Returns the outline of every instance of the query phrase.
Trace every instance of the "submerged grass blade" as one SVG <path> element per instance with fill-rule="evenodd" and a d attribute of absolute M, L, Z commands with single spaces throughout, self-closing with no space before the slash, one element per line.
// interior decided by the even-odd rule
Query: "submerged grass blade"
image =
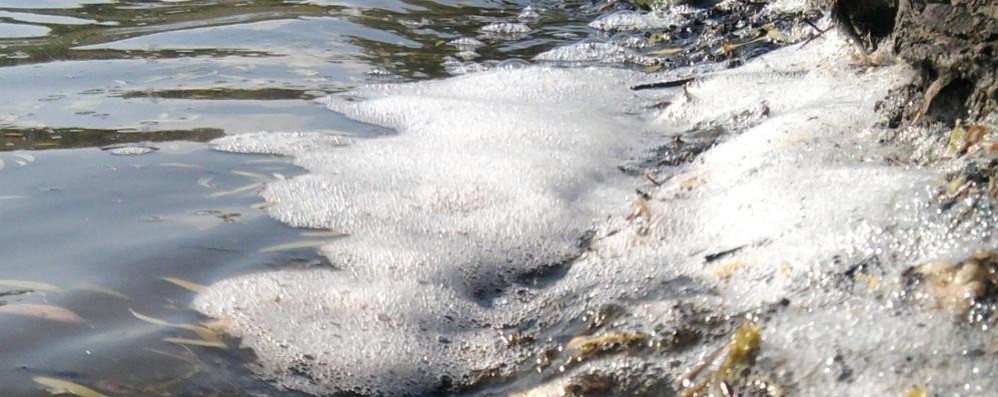
<path fill-rule="evenodd" d="M 332 240 L 302 240 L 298 241 L 280 244 L 275 245 L 263 248 L 258 251 L 262 253 L 269 252 L 281 251 L 298 249 L 319 247 L 332 242 Z"/>
<path fill-rule="evenodd" d="M 231 173 L 235 175 L 266 181 L 272 179 L 265 175 L 260 174 L 247 171 L 237 170 L 232 170 Z"/>
<path fill-rule="evenodd" d="M 207 288 L 207 286 L 186 280 L 181 279 L 172 277 L 161 277 L 161 280 L 168 282 L 185 289 L 198 293 L 205 291 Z"/>
<path fill-rule="evenodd" d="M 263 209 L 268 208 L 274 205 L 276 203 L 264 201 L 266 202 L 264 202 L 256 203 L 251 205 L 251 208 L 259 210 Z"/>
<path fill-rule="evenodd" d="M 106 395 L 85 386 L 69 381 L 61 379 L 41 376 L 37 376 L 32 378 L 33 381 L 44 386 L 54 393 L 67 393 L 82 397 L 107 397 Z"/>
<path fill-rule="evenodd" d="M 81 283 L 73 287 L 73 289 L 93 292 L 115 297 L 124 300 L 130 300 L 130 297 L 119 291 L 113 289 L 90 283 Z"/>
<path fill-rule="evenodd" d="M 36 290 L 40 291 L 63 292 L 63 289 L 55 285 L 47 283 L 23 280 L 4 279 L 0 279 L 0 286 L 15 287 L 13 288 Z"/>
<path fill-rule="evenodd" d="M 650 54 L 655 55 L 668 55 L 678 53 L 684 50 L 681 47 L 679 48 L 666 48 L 650 52 Z"/>
<path fill-rule="evenodd" d="M 206 327 L 192 324 L 178 324 L 155 318 L 141 314 L 129 308 L 130 313 L 138 319 L 152 324 L 164 327 L 184 329 L 194 332 L 196 335 L 200 337 L 202 342 L 210 344 L 215 347 L 227 347 L 221 339 L 214 331 Z"/>
<path fill-rule="evenodd" d="M 263 183 L 259 182 L 246 185 L 230 190 L 213 193 L 209 197 L 215 198 L 229 195 L 233 195 L 258 188 L 263 186 Z"/>
<path fill-rule="evenodd" d="M 164 342 L 165 342 L 183 345 L 199 346 L 204 347 L 212 347 L 226 349 L 227 345 L 223 342 L 208 341 L 201 339 L 175 338 L 173 337 L 162 338 Z"/>
<path fill-rule="evenodd" d="M 0 313 L 5 313 L 23 316 L 33 317 L 62 322 L 78 324 L 83 321 L 82 317 L 70 310 L 56 306 L 41 304 L 19 304 L 11 304 L 0 306 Z"/>

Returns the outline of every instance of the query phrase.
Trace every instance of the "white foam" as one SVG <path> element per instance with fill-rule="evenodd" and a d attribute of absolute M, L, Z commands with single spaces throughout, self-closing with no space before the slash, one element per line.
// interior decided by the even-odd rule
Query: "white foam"
<path fill-rule="evenodd" d="M 680 25 L 685 22 L 685 17 L 676 9 L 663 9 L 649 12 L 625 11 L 619 11 L 606 15 L 595 20 L 589 24 L 590 27 L 598 30 L 609 31 L 649 31 L 662 29 Z"/>
<path fill-rule="evenodd" d="M 538 61 L 565 63 L 627 63 L 643 65 L 648 65 L 656 63 L 658 59 L 643 55 L 629 48 L 620 45 L 595 41 L 584 41 L 577 43 L 552 49 L 537 55 L 534 59 Z"/>
<path fill-rule="evenodd" d="M 524 350 L 505 346 L 496 329 L 526 324 L 542 338 L 567 319 L 608 302 L 641 300 L 617 326 L 654 333 L 659 325 L 675 325 L 674 304 L 683 300 L 719 317 L 767 307 L 784 298 L 790 305 L 767 316 L 759 366 L 790 382 L 799 395 L 899 395 L 914 383 L 929 382 L 934 391 L 986 394 L 998 387 L 997 366 L 988 355 L 966 355 L 964 350 L 991 344 L 990 335 L 956 325 L 947 313 L 894 301 L 902 271 L 925 260 L 959 258 L 996 241 L 987 221 L 956 227 L 931 204 L 931 190 L 944 180 L 942 167 L 902 167 L 882 161 L 888 150 L 877 141 L 875 102 L 911 76 L 904 65 L 865 71 L 848 65 L 849 44 L 833 31 L 802 48 L 792 47 L 761 56 L 743 67 L 715 72 L 683 89 L 643 91 L 640 99 L 626 88 L 648 78 L 622 70 L 531 67 L 488 71 L 439 81 L 368 87 L 325 100 L 329 107 L 354 119 L 396 129 L 399 134 L 354 142 L 345 148 L 323 143 L 301 147 L 266 142 L 267 135 L 226 138 L 252 149 L 286 151 L 311 173 L 269 185 L 263 194 L 271 202 L 270 215 L 293 226 L 336 229 L 352 235 L 321 248 L 340 271 L 282 271 L 243 276 L 215 284 L 193 302 L 205 314 L 226 319 L 261 359 L 260 373 L 274 376 L 281 385 L 320 394 L 343 390 L 388 395 L 431 392 L 445 376 L 457 382 L 484 368 L 507 372 L 523 359 Z M 720 143 L 689 164 L 656 169 L 666 181 L 660 186 L 624 176 L 615 169 L 637 152 L 712 126 L 728 131 Z M 591 360 L 567 372 L 626 371 L 654 379 L 676 378 L 715 346 L 703 346 L 677 352 L 669 358 L 620 355 Z M 581 254 L 562 279 L 545 288 L 510 287 L 519 277 Z M 879 257 L 879 284 L 840 286 L 842 273 L 862 258 Z M 710 296 L 654 298 L 673 291 L 663 282 L 684 277 L 710 291 Z M 651 193 L 648 216 L 625 220 L 634 185 Z M 704 263 L 707 254 L 745 246 L 719 263 Z M 597 235 L 587 251 L 580 250 L 577 239 L 594 227 Z M 840 381 L 841 369 L 828 360 L 837 354 L 852 373 L 850 381 Z M 663 99 L 673 103 L 657 113 L 634 116 Z"/>
<path fill-rule="evenodd" d="M 316 132 L 267 132 L 265 133 L 251 133 L 231 135 L 214 140 L 212 144 L 215 149 L 225 151 L 242 153 L 275 154 L 293 156 L 318 150 L 327 150 L 332 147 L 349 145 L 349 139 L 345 137 L 346 133 L 337 134 L 333 132 L 320 133 Z"/>
<path fill-rule="evenodd" d="M 466 37 L 460 37 L 462 38 L 454 39 L 447 43 L 460 49 L 473 49 L 484 46 L 485 44 L 479 40 L 474 38 Z"/>
<path fill-rule="evenodd" d="M 358 141 L 343 149 L 321 148 L 297 135 L 241 135 L 220 140 L 220 147 L 253 151 L 293 152 L 297 163 L 310 170 L 310 174 L 269 185 L 263 195 L 276 204 L 269 209 L 272 216 L 293 226 L 336 229 L 352 235 L 322 250 L 342 272 L 291 273 L 285 272 L 249 276 L 222 282 L 198 298 L 194 305 L 209 315 L 234 319 L 234 326 L 262 360 L 267 372 L 290 366 L 306 351 L 324 365 L 309 368 L 309 375 L 324 381 L 317 386 L 295 376 L 280 379 L 288 386 L 319 393 L 340 389 L 368 388 L 388 394 L 431 389 L 443 374 L 456 379 L 475 369 L 506 361 L 491 330 L 474 325 L 502 321 L 512 313 L 481 309 L 481 300 L 514 282 L 519 276 L 580 254 L 578 240 L 600 215 L 629 200 L 624 176 L 614 167 L 626 159 L 644 133 L 636 121 L 622 116 L 628 105 L 640 103 L 626 88 L 631 72 L 595 69 L 571 70 L 532 67 L 495 70 L 441 81 L 363 88 L 346 97 L 332 97 L 325 101 L 333 109 L 359 120 L 397 129 L 398 135 Z M 276 294 L 284 297 L 277 306 L 271 302 Z M 456 319 L 456 325 L 442 320 L 445 315 Z"/>
<path fill-rule="evenodd" d="M 503 35 L 508 34 L 524 34 L 530 32 L 530 27 L 523 23 L 501 22 L 494 22 L 480 28 L 480 32 Z"/>

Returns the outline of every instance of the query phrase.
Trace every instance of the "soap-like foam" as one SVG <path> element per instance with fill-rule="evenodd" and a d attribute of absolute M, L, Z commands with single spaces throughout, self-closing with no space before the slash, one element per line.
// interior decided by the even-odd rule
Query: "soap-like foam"
<path fill-rule="evenodd" d="M 594 41 L 585 41 L 553 49 L 537 55 L 534 59 L 542 62 L 589 64 L 593 63 L 616 64 L 627 64 L 650 65 L 659 62 L 656 58 L 644 55 L 630 48 L 617 44 Z"/>
<path fill-rule="evenodd" d="M 269 185 L 262 195 L 276 204 L 268 209 L 273 217 L 296 227 L 331 228 L 351 235 L 322 248 L 339 272 L 281 273 L 248 276 L 222 282 L 197 299 L 196 307 L 209 315 L 233 319 L 246 344 L 254 348 L 267 373 L 290 367 L 306 352 L 323 364 L 302 370 L 308 377 L 281 377 L 281 384 L 320 394 L 336 390 L 370 390 L 389 394 L 430 390 L 441 384 L 441 375 L 457 380 L 474 370 L 509 361 L 488 325 L 516 319 L 511 311 L 483 309 L 498 304 L 491 299 L 523 279 L 566 262 L 583 251 L 580 239 L 599 217 L 629 200 L 626 177 L 614 167 L 628 158 L 646 133 L 625 111 L 643 102 L 626 89 L 633 73 L 606 69 L 557 69 L 532 67 L 489 71 L 440 81 L 364 88 L 324 100 L 330 108 L 358 120 L 396 129 L 398 134 L 354 142 L 341 148 L 312 134 L 240 135 L 215 142 L 220 148 L 243 151 L 269 151 L 292 155 L 310 174 Z"/>
<path fill-rule="evenodd" d="M 685 22 L 684 11 L 688 11 L 684 6 L 647 12 L 625 11 L 618 11 L 599 18 L 589 24 L 590 27 L 598 30 L 609 31 L 647 31 L 658 30 L 681 25 Z"/>
<path fill-rule="evenodd" d="M 711 72 L 682 89 L 646 90 L 638 98 L 626 87 L 648 82 L 648 76 L 603 68 L 561 69 L 536 66 L 481 72 L 439 81 L 365 87 L 324 101 L 332 109 L 358 120 L 392 128 L 398 133 L 338 146 L 332 143 L 284 144 L 301 138 L 296 135 L 270 140 L 264 135 L 221 140 L 229 150 L 270 150 L 292 155 L 310 174 L 270 184 L 262 195 L 275 204 L 269 214 L 293 226 L 336 229 L 351 235 L 321 248 L 338 270 L 282 271 L 243 276 L 217 283 L 195 300 L 194 307 L 210 316 L 224 318 L 260 358 L 260 371 L 284 386 L 319 394 L 345 390 L 374 395 L 422 394 L 472 382 L 480 373 L 510 374 L 532 350 L 506 344 L 499 331 L 518 328 L 540 340 L 559 335 L 568 320 L 613 301 L 628 313 L 606 328 L 653 334 L 683 324 L 676 307 L 692 306 L 705 317 L 724 318 L 748 312 L 764 313 L 763 341 L 756 367 L 801 395 L 900 395 L 914 383 L 928 382 L 934 391 L 984 395 L 998 387 L 996 362 L 987 355 L 966 354 L 994 343 L 990 335 L 954 321 L 949 313 L 897 299 L 904 270 L 932 259 L 954 260 L 995 244 L 993 212 L 972 215 L 989 219 L 958 224 L 932 204 L 934 190 L 952 165 L 900 166 L 883 160 L 890 149 L 877 141 L 875 102 L 911 77 L 907 66 L 891 66 L 863 72 L 848 64 L 849 44 L 838 34 L 830 31 L 803 48 L 795 46 L 764 55 L 739 68 Z M 596 372 L 624 373 L 639 380 L 675 379 L 718 345 L 708 338 L 704 344 L 659 355 L 606 355 L 566 369 L 563 379 Z M 647 179 L 630 178 L 616 169 L 645 150 L 713 129 L 721 131 L 718 143 L 691 163 L 653 167 Z M 635 186 L 647 193 L 642 212 L 629 207 Z M 565 272 L 542 287 L 530 283 L 554 270 Z M 865 283 L 843 276 L 861 262 Z M 540 391 L 559 393 L 565 384 L 557 379 Z M 719 260 L 706 259 L 720 252 L 731 252 Z M 696 287 L 676 288 L 675 279 Z M 647 106 L 668 102 L 663 111 Z"/>

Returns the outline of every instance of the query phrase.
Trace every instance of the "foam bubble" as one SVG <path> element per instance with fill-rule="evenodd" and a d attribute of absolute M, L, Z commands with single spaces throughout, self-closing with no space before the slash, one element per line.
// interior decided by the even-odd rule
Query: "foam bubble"
<path fill-rule="evenodd" d="M 658 62 L 655 58 L 643 55 L 629 48 L 615 44 L 593 41 L 584 41 L 570 45 L 556 48 L 537 55 L 534 59 L 538 61 L 566 63 L 629 63 L 643 65 L 649 65 Z"/>
<path fill-rule="evenodd" d="M 525 34 L 531 31 L 530 27 L 523 23 L 501 22 L 495 22 L 484 26 L 479 30 L 486 33 L 501 35 L 506 35 Z"/>
<path fill-rule="evenodd" d="M 618 11 L 599 18 L 590 23 L 589 26 L 597 30 L 610 31 L 647 31 L 658 30 L 681 25 L 686 21 L 681 13 L 672 11 L 659 10 L 650 12 Z"/>

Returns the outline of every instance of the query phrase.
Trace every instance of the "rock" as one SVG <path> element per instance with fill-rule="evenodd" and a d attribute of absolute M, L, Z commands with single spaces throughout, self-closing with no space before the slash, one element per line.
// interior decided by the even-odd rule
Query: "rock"
<path fill-rule="evenodd" d="M 998 60 L 995 56 L 998 45 L 998 7 L 990 0 L 970 0 L 946 2 L 931 2 L 924 0 L 831 0 L 830 10 L 840 28 L 854 41 L 868 52 L 882 46 L 919 68 L 921 96 L 916 95 L 910 107 L 904 111 L 904 120 L 910 122 L 935 121 L 950 125 L 957 119 L 979 120 L 996 110 L 998 86 Z"/>

